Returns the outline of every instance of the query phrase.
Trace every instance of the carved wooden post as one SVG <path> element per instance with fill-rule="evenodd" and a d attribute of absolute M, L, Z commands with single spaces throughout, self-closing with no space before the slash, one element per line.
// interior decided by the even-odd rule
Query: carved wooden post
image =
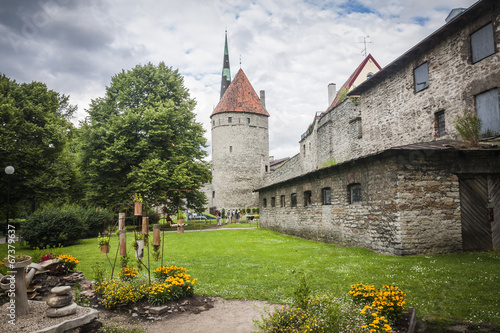
<path fill-rule="evenodd" d="M 142 232 L 146 237 L 149 233 L 149 217 L 143 217 L 142 220 Z"/>
<path fill-rule="evenodd" d="M 119 240 L 120 252 L 120 256 L 126 256 L 126 230 L 119 230 Z"/>
<path fill-rule="evenodd" d="M 160 244 L 160 225 L 158 224 L 154 224 L 153 227 L 153 245 L 159 246 Z"/>

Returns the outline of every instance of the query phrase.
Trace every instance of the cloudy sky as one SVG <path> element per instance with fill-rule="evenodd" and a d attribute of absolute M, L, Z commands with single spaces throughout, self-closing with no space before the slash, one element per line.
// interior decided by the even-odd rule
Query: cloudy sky
<path fill-rule="evenodd" d="M 300 136 L 312 121 L 315 113 L 327 109 L 327 84 L 333 82 L 340 87 L 363 59 L 364 45 L 382 67 L 388 64 L 445 23 L 445 19 L 452 8 L 471 6 L 476 0 L 212 0 L 73 0 L 0 0 L 0 72 L 20 83 L 38 81 L 46 83 L 49 88 L 70 96 L 71 103 L 79 106 L 75 124 L 85 117 L 90 100 L 102 96 L 113 75 L 141 64 L 165 62 L 169 66 L 180 71 L 191 94 L 197 101 L 197 120 L 204 124 L 206 138 L 210 144 L 209 116 L 219 101 L 225 28 L 227 28 L 231 69 L 233 77 L 241 66 L 257 93 L 261 90 L 266 90 L 266 107 L 270 115 L 270 154 L 278 158 L 298 154 Z"/>

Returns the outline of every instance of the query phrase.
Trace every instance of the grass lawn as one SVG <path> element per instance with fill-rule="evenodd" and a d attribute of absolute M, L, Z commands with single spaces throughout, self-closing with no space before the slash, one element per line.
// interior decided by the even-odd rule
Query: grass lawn
<path fill-rule="evenodd" d="M 437 255 L 430 255 L 399 257 L 382 255 L 361 248 L 347 248 L 285 236 L 263 229 L 224 230 L 197 232 L 187 232 L 183 234 L 172 232 L 165 233 L 165 254 L 164 265 L 174 265 L 186 267 L 190 275 L 197 279 L 195 293 L 230 299 L 245 299 L 266 300 L 273 303 L 281 303 L 286 299 L 290 299 L 301 272 L 307 275 L 314 294 L 346 295 L 351 285 L 362 281 L 381 289 L 383 284 L 395 284 L 407 294 L 407 305 L 415 308 L 419 317 L 428 316 L 500 324 L 500 251 Z M 83 271 L 87 278 L 92 279 L 92 268 L 96 263 L 107 264 L 106 255 L 100 254 L 96 239 L 86 239 L 75 245 L 62 249 L 62 254 L 72 254 L 81 261 L 77 268 Z M 118 239 L 115 235 L 111 241 L 110 259 L 114 259 Z M 16 244 L 16 253 L 31 254 L 31 250 Z M 132 235 L 128 234 L 128 253 L 133 257 Z M 0 244 L 0 254 L 3 259 L 7 251 L 7 244 Z M 151 255 L 151 270 L 160 265 L 154 262 Z M 107 268 L 110 273 L 109 263 Z"/>

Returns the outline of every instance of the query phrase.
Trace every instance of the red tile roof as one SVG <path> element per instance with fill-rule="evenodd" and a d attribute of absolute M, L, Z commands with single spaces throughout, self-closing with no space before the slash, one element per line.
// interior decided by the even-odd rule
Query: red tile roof
<path fill-rule="evenodd" d="M 260 114 L 269 117 L 269 114 L 262 105 L 259 98 L 242 69 L 239 70 L 227 89 L 216 107 L 210 117 L 216 114 L 226 112 L 243 112 Z"/>
<path fill-rule="evenodd" d="M 379 64 L 378 64 L 371 54 L 368 54 L 368 55 L 358 67 L 351 75 L 338 92 L 334 100 L 331 105 L 327 108 L 327 112 L 333 108 L 341 102 L 339 99 L 340 95 L 343 89 L 347 92 L 348 92 L 367 63 L 370 59 L 372 60 L 374 64 L 378 67 L 379 71 L 381 68 Z"/>

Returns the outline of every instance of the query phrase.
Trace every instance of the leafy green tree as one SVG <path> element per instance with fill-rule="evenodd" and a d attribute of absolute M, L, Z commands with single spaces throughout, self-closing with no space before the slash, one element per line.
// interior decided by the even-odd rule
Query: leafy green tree
<path fill-rule="evenodd" d="M 18 208 L 29 203 L 33 211 L 37 204 L 50 201 L 68 201 L 70 188 L 76 178 L 75 165 L 65 152 L 67 142 L 74 128 L 70 121 L 76 107 L 69 105 L 67 97 L 47 88 L 45 84 L 37 82 L 19 84 L 2 74 L 0 78 L 0 161 L 2 161 L 2 179 L 0 183 L 0 193 L 6 193 L 7 181 L 3 181 L 6 176 L 3 170 L 7 165 L 12 165 L 15 169 L 15 173 L 11 176 L 11 208 Z M 2 196 L 0 200 L 3 206 L 6 197 Z"/>
<path fill-rule="evenodd" d="M 105 96 L 92 101 L 87 117 L 80 130 L 81 158 L 82 173 L 86 186 L 86 200 L 94 204 L 108 206 L 128 200 L 133 193 L 141 193 L 150 202 L 170 203 L 174 207 L 180 196 L 186 198 L 190 209 L 204 205 L 206 199 L 199 189 L 210 177 L 208 165 L 202 160 L 206 155 L 206 141 L 203 136 L 204 131 L 201 124 L 196 122 L 194 112 L 195 102 L 183 84 L 183 77 L 176 71 L 162 63 L 157 66 L 150 63 L 143 66 L 139 65 L 131 70 L 122 72 L 112 77 L 110 86 L 106 88 Z M 169 189 L 183 189 L 189 192 L 171 192 L 168 199 L 164 196 Z"/>

